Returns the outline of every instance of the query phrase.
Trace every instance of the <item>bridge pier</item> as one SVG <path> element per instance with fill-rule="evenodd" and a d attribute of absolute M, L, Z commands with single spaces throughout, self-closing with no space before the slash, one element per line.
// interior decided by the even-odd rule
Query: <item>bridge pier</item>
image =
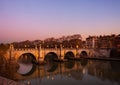
<path fill-rule="evenodd" d="M 40 53 L 41 49 L 41 44 L 38 48 L 38 63 L 40 63 L 40 55 L 41 57 Z"/>
<path fill-rule="evenodd" d="M 41 43 L 38 48 L 38 61 L 36 61 L 40 64 L 43 63 L 44 59 L 43 54 L 43 50 L 41 48 Z"/>
<path fill-rule="evenodd" d="M 9 61 L 11 62 L 15 61 L 15 58 L 13 54 L 14 50 L 14 48 L 13 44 L 10 44 L 9 53 Z"/>
<path fill-rule="evenodd" d="M 64 54 L 62 53 L 64 53 L 62 49 L 62 44 L 60 44 L 60 54 L 59 59 L 62 60 L 64 59 Z"/>

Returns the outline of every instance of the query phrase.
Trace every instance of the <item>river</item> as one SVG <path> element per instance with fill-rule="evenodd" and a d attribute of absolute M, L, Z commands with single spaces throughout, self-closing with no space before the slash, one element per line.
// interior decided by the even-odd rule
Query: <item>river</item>
<path fill-rule="evenodd" d="M 110 61 L 94 60 L 82 59 L 78 61 L 73 61 L 73 60 L 61 63 L 59 62 L 49 62 L 43 65 L 37 65 L 30 63 L 29 64 L 25 63 L 19 63 L 15 64 L 15 63 L 12 64 L 2 65 L 0 69 L 0 76 L 1 76 L 14 80 L 18 82 L 23 83 L 26 85 L 120 85 L 120 66 L 119 68 L 120 62 L 114 61 Z"/>

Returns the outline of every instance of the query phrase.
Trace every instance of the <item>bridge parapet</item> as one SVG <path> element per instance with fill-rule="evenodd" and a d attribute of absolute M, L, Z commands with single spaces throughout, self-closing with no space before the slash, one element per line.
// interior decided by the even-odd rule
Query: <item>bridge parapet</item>
<path fill-rule="evenodd" d="M 107 56 L 108 57 L 110 53 L 110 49 L 95 49 L 91 48 L 93 49 L 88 48 L 90 49 L 84 48 L 22 48 L 24 49 L 18 48 L 17 49 L 15 48 L 12 50 L 9 49 L 8 52 L 8 57 L 9 59 L 9 55 L 14 57 L 15 55 L 17 59 L 20 55 L 21 55 L 25 53 L 30 53 L 34 55 L 35 55 L 35 56 L 37 60 L 39 56 L 43 61 L 45 56 L 46 55 L 51 52 L 55 53 L 58 57 L 64 59 L 64 58 L 67 53 L 71 53 L 72 52 L 76 58 L 79 57 L 80 57 L 81 53 L 85 54 L 89 57 L 94 57 L 98 56 L 96 57 L 103 56 Z"/>
<path fill-rule="evenodd" d="M 16 51 L 26 51 L 27 49 L 27 51 L 31 50 L 35 50 L 37 49 L 32 49 L 25 48 L 21 49 L 13 49 Z"/>

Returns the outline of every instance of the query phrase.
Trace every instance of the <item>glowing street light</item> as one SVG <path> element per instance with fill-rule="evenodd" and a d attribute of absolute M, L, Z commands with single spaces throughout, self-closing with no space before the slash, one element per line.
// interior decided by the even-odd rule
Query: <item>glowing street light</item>
<path fill-rule="evenodd" d="M 79 46 L 77 44 L 76 46 L 77 50 Z"/>

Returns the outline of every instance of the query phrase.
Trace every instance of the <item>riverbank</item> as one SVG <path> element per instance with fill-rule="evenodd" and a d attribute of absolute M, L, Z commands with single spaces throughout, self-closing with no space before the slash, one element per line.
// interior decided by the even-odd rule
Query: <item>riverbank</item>
<path fill-rule="evenodd" d="M 11 80 L 0 76 L 0 85 L 24 85 L 24 84 Z"/>
<path fill-rule="evenodd" d="M 85 58 L 70 58 L 69 60 L 79 60 L 86 59 L 93 60 L 97 60 L 110 61 L 119 61 L 120 63 L 120 59 L 118 58 L 102 58 L 98 57 L 100 58 L 94 57 L 91 58 L 87 57 Z M 58 62 L 64 62 L 69 61 L 67 60 L 63 60 L 57 59 L 53 61 Z"/>
<path fill-rule="evenodd" d="M 85 58 L 85 59 L 98 60 L 111 61 L 120 61 L 120 59 L 116 58 Z"/>
<path fill-rule="evenodd" d="M 85 59 L 92 60 L 96 60 L 109 61 L 116 61 L 120 62 L 120 58 L 105 58 L 101 57 L 103 58 L 98 57 L 100 58 L 96 57 L 88 57 L 84 58 L 75 58 L 71 60 L 79 60 L 77 61 Z"/>

